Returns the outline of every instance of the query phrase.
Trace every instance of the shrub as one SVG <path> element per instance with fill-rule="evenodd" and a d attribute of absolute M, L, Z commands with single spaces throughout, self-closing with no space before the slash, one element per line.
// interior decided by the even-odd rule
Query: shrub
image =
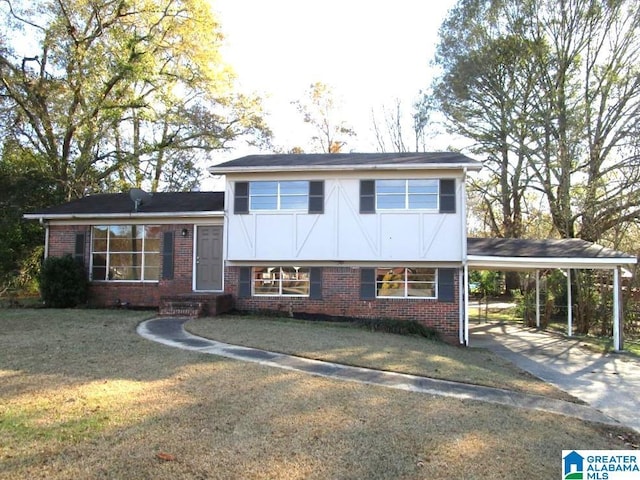
<path fill-rule="evenodd" d="M 88 291 L 88 283 L 83 265 L 70 255 L 66 255 L 61 257 L 49 257 L 43 262 L 39 279 L 41 296 L 46 306 L 54 308 L 71 308 L 86 303 Z"/>
<path fill-rule="evenodd" d="M 380 318 L 356 318 L 353 322 L 359 326 L 367 328 L 373 331 L 377 331 L 405 335 L 415 335 L 424 337 L 430 339 L 436 340 L 440 338 L 439 333 L 434 329 L 426 326 L 414 320 L 400 320 Z"/>

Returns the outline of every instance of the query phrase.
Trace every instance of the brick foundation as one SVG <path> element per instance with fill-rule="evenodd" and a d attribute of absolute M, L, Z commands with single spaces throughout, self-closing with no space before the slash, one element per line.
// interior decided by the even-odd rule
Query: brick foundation
<path fill-rule="evenodd" d="M 306 314 L 318 314 L 339 317 L 366 318 L 385 318 L 403 320 L 414 320 L 435 329 L 444 336 L 457 338 L 459 325 L 458 282 L 457 274 L 455 280 L 455 302 L 451 303 L 440 302 L 436 299 L 386 299 L 360 300 L 360 269 L 351 267 L 323 267 L 322 300 L 315 300 L 305 297 L 263 297 L 237 298 L 240 267 L 226 267 L 225 272 L 225 290 L 235 298 L 235 306 L 238 310 L 251 312 L 266 311 L 280 312 L 286 315 L 301 313 Z"/>

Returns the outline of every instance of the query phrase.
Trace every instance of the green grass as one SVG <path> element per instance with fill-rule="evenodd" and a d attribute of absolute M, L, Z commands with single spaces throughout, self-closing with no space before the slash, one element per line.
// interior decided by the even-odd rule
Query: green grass
<path fill-rule="evenodd" d="M 629 438 L 629 432 L 552 414 L 332 380 L 168 347 L 143 339 L 134 332 L 137 324 L 149 314 L 125 311 L 0 309 L 0 480 L 33 478 L 66 479 L 333 479 L 451 479 L 555 478 L 561 469 L 561 449 L 615 449 L 630 448 L 621 438 Z"/>

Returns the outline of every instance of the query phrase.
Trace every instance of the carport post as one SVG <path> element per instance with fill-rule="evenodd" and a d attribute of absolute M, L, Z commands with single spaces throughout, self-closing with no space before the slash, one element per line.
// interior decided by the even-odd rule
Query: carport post
<path fill-rule="evenodd" d="M 540 326 L 540 278 L 539 274 L 540 274 L 539 270 L 536 270 L 536 278 L 535 276 L 536 284 L 536 326 L 539 330 Z"/>
<path fill-rule="evenodd" d="M 571 269 L 567 269 L 567 303 L 567 309 L 568 307 L 567 316 L 567 334 L 570 338 L 572 335 L 572 306 L 571 283 Z"/>
<path fill-rule="evenodd" d="M 465 319 L 464 324 L 464 345 L 469 347 L 469 311 L 468 307 L 469 303 L 469 269 L 468 264 L 465 263 L 464 268 L 465 285 L 464 292 L 464 298 L 465 310 L 464 315 Z"/>
<path fill-rule="evenodd" d="M 617 265 L 614 269 L 613 284 L 613 345 L 614 351 L 619 351 L 621 348 L 621 339 L 622 333 L 620 327 L 620 312 L 621 308 L 620 301 L 620 273 L 619 268 Z"/>

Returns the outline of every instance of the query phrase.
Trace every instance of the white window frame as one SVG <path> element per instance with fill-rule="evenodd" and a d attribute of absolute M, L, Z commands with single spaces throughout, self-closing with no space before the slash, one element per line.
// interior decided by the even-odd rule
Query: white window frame
<path fill-rule="evenodd" d="M 160 247 L 158 252 L 146 252 L 146 227 L 159 227 L 159 225 L 153 224 L 101 224 L 101 225 L 91 225 L 90 257 L 89 274 L 90 281 L 104 283 L 159 283 L 162 272 L 162 237 L 160 237 Z M 118 279 L 108 279 L 110 278 L 97 279 L 93 278 L 94 254 L 104 254 L 106 259 L 105 262 L 105 276 L 108 277 L 110 269 L 110 260 L 111 254 L 120 253 L 126 254 L 131 253 L 137 253 L 141 255 L 141 279 L 136 280 Z M 110 248 L 111 236 L 111 228 L 116 227 L 132 227 L 143 228 L 143 231 L 141 251 L 137 252 L 130 251 L 122 252 L 111 252 Z M 149 280 L 144 278 L 146 262 L 146 257 L 148 253 L 159 255 L 160 264 L 159 269 L 158 278 Z M 107 244 L 106 251 L 94 251 L 94 228 L 104 227 L 107 228 Z"/>
<path fill-rule="evenodd" d="M 251 268 L 251 284 L 252 296 L 259 297 L 280 297 L 293 298 L 298 297 L 307 298 L 310 296 L 311 284 L 311 267 L 283 266 L 255 266 Z M 283 293 L 283 284 L 285 280 L 283 277 L 283 268 L 305 269 L 307 273 L 307 279 L 285 279 L 288 281 L 292 281 L 305 282 L 307 285 L 307 294 L 289 294 Z M 277 278 L 273 278 L 271 272 L 262 272 L 262 284 L 267 285 L 278 284 L 278 293 L 256 293 L 256 282 L 261 281 L 256 278 L 256 269 L 267 269 L 278 270 L 278 274 Z"/>
<path fill-rule="evenodd" d="M 440 183 L 439 179 L 427 178 L 425 179 L 383 179 L 375 180 L 375 207 L 376 211 L 420 211 L 436 212 L 439 211 L 440 195 Z M 434 196 L 436 201 L 434 207 L 430 208 L 421 208 L 411 207 L 410 202 L 410 195 L 415 195 Z M 410 192 L 410 182 L 414 181 L 427 181 L 434 182 L 436 189 L 435 193 L 428 193 L 422 194 Z M 404 197 L 404 207 L 392 208 L 379 207 L 379 201 L 380 197 L 391 196 L 399 196 L 402 194 Z M 401 193 L 379 193 L 379 182 L 384 182 L 386 181 L 404 182 L 404 191 Z"/>
<path fill-rule="evenodd" d="M 249 193 L 248 206 L 250 212 L 272 212 L 276 211 L 289 212 L 297 212 L 308 211 L 309 205 L 310 188 L 309 184 L 310 182 L 306 180 L 285 180 L 281 181 L 277 180 L 263 180 L 259 181 L 249 181 Z M 252 193 L 252 186 L 257 183 L 276 183 L 276 208 L 252 208 L 253 198 L 266 197 L 272 197 L 274 194 L 264 195 L 266 194 L 256 194 Z M 306 183 L 306 193 L 296 194 L 282 194 L 282 184 L 291 183 L 295 183 Z M 283 208 L 282 203 L 282 197 L 290 198 L 293 197 L 304 197 L 306 200 L 306 205 L 304 207 L 296 208 Z"/>
<path fill-rule="evenodd" d="M 376 267 L 376 283 L 375 288 L 376 294 L 376 298 L 385 299 L 438 299 L 438 269 L 430 267 Z M 402 282 L 402 287 L 403 295 L 380 295 L 379 292 L 382 289 L 378 287 L 382 282 L 378 280 L 378 270 L 386 270 L 390 271 L 403 269 L 402 279 L 394 279 L 390 281 L 399 283 Z M 409 270 L 418 268 L 423 269 L 433 270 L 434 274 L 434 278 L 433 282 L 414 282 L 408 280 Z M 433 288 L 434 296 L 419 296 L 409 295 L 409 286 L 416 283 L 425 284 L 429 284 L 433 283 Z"/>

